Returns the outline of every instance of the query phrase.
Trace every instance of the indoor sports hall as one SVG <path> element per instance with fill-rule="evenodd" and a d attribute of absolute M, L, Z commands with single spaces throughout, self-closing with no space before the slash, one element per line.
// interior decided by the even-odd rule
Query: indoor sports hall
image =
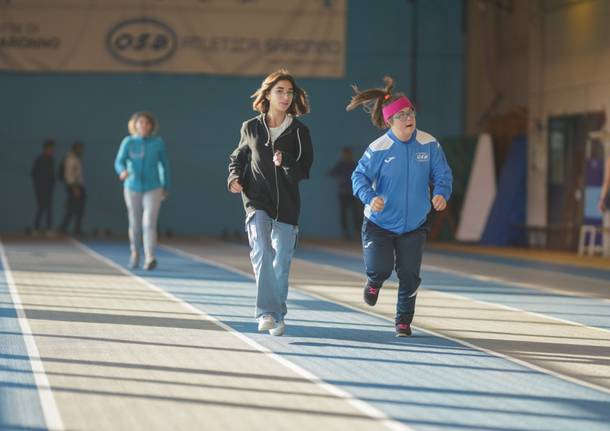
<path fill-rule="evenodd" d="M 610 2 L 603 0 L 109 0 L 0 0 L 0 430 L 425 430 L 490 431 L 610 430 L 610 125 Z"/>

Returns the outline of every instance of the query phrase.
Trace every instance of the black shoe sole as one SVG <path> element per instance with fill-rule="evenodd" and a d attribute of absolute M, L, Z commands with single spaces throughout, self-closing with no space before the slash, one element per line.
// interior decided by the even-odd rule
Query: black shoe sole
<path fill-rule="evenodd" d="M 377 302 L 377 298 L 376 298 L 373 300 L 368 299 L 365 295 L 364 297 L 364 302 L 370 306 L 375 306 Z"/>

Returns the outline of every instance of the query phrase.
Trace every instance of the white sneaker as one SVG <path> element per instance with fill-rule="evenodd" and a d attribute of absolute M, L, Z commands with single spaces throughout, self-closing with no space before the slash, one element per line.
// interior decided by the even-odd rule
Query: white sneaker
<path fill-rule="evenodd" d="M 272 329 L 276 327 L 276 323 L 274 317 L 269 314 L 268 314 L 261 316 L 258 320 L 258 331 L 261 332 L 267 331 Z"/>
<path fill-rule="evenodd" d="M 278 322 L 276 327 L 272 329 L 269 330 L 270 335 L 275 336 L 283 336 L 285 332 L 286 326 L 284 320 L 283 320 L 279 322 Z"/>
<path fill-rule="evenodd" d="M 136 269 L 139 265 L 139 261 L 140 261 L 138 253 L 131 253 L 129 261 L 129 268 L 132 269 Z"/>

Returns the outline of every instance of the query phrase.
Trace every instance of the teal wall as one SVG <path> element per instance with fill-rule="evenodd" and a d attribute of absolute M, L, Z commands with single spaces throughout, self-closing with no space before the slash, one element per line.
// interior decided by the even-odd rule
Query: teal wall
<path fill-rule="evenodd" d="M 85 173 L 89 198 L 84 229 L 99 228 L 122 232 L 126 230 L 126 218 L 120 185 L 113 171 L 113 160 L 120 141 L 126 133 L 126 122 L 133 111 L 142 110 L 154 111 L 161 123 L 161 134 L 168 144 L 173 180 L 171 196 L 162 209 L 159 227 L 181 234 L 217 234 L 224 229 L 241 229 L 243 221 L 241 199 L 227 192 L 225 186 L 227 157 L 237 143 L 241 122 L 254 115 L 249 96 L 259 85 L 262 77 L 253 78 L 195 75 L 68 74 L 0 73 L 0 187 L 1 193 L 0 232 L 21 231 L 32 223 L 35 205 L 29 173 L 31 164 L 45 138 L 52 137 L 58 141 L 58 159 L 77 138 L 86 144 Z M 364 88 L 380 84 L 385 73 L 396 78 L 398 89 L 408 93 L 411 87 L 411 30 L 413 6 L 410 0 L 348 0 L 348 35 L 346 76 L 342 79 L 299 79 L 299 84 L 309 92 L 313 112 L 302 119 L 311 129 L 315 152 L 315 160 L 311 180 L 302 183 L 303 208 L 301 218 L 301 233 L 306 236 L 339 236 L 339 227 L 334 182 L 325 174 L 337 158 L 342 146 L 351 145 L 358 156 L 381 131 L 375 129 L 363 111 L 346 113 L 344 108 L 351 95 L 350 84 L 355 83 Z M 464 56 L 462 38 L 462 2 L 455 0 L 420 0 L 417 7 L 418 33 L 417 61 L 418 127 L 438 137 L 459 135 L 463 133 L 462 115 L 464 94 L 462 83 Z M 58 186 L 55 195 L 54 218 L 57 225 L 63 212 L 64 190 Z"/>

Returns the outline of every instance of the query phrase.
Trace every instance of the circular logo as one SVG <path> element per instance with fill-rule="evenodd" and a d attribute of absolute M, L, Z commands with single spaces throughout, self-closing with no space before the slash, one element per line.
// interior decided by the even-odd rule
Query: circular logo
<path fill-rule="evenodd" d="M 112 56 L 116 59 L 124 63 L 135 66 L 147 66 L 159 64 L 171 58 L 177 49 L 177 37 L 173 30 L 167 25 L 155 19 L 149 18 L 136 18 L 120 22 L 109 30 L 106 40 L 106 46 Z"/>

